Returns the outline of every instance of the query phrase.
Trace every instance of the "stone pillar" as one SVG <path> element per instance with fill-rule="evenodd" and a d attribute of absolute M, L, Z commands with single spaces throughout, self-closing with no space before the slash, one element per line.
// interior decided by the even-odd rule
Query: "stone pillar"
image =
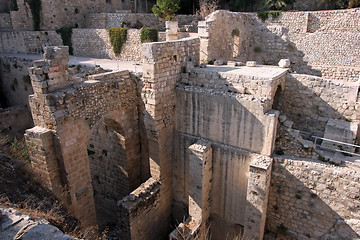
<path fill-rule="evenodd" d="M 44 128 L 36 126 L 30 129 L 26 130 L 25 137 L 27 146 L 30 148 L 31 154 L 31 166 L 34 171 L 38 176 L 43 184 L 54 192 L 56 196 L 63 196 L 63 185 L 61 182 L 61 175 L 60 170 L 54 149 L 53 132 L 49 129 Z"/>
<path fill-rule="evenodd" d="M 200 236 L 204 236 L 206 230 L 209 226 L 208 222 L 210 215 L 210 196 L 212 173 L 212 149 L 210 143 L 202 140 L 201 140 L 194 144 L 189 147 L 189 215 L 191 216 L 191 220 L 195 223 L 195 226 L 200 226 Z"/>
<path fill-rule="evenodd" d="M 40 60 L 34 61 L 34 67 L 29 68 L 29 71 L 32 82 L 33 89 L 35 94 L 40 93 L 52 92 L 65 86 L 68 85 L 68 79 L 69 77 L 68 72 L 69 50 L 69 46 L 62 46 L 58 47 L 44 47 L 44 59 Z"/>
<path fill-rule="evenodd" d="M 271 156 L 273 152 L 275 147 L 275 143 L 277 132 L 278 123 L 278 119 L 280 115 L 280 112 L 276 110 L 271 110 L 267 112 L 266 111 L 265 115 L 267 119 L 267 123 L 265 127 L 266 133 L 264 141 L 263 140 L 264 145 L 262 149 L 261 154 L 267 156 Z"/>
<path fill-rule="evenodd" d="M 247 202 L 245 212 L 245 222 L 243 239 L 250 239 L 259 240 L 263 239 L 264 233 L 267 210 L 268 200 L 270 186 L 272 163 L 273 161 L 270 157 L 260 156 L 251 161 L 250 165 L 248 182 L 247 193 Z"/>
<path fill-rule="evenodd" d="M 166 41 L 171 41 L 178 40 L 178 22 L 176 21 L 166 21 Z"/>
<path fill-rule="evenodd" d="M 208 63 L 209 59 L 210 60 L 208 55 L 209 37 L 210 37 L 208 24 L 207 23 L 206 21 L 199 21 L 198 24 L 198 33 L 200 40 L 200 63 Z"/>

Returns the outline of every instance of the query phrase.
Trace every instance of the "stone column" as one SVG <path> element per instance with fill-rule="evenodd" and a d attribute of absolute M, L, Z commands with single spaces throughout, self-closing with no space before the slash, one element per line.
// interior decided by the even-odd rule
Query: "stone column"
<path fill-rule="evenodd" d="M 34 171 L 40 179 L 43 184 L 54 192 L 56 196 L 63 196 L 63 187 L 65 187 L 61 182 L 61 175 L 60 170 L 54 149 L 53 132 L 49 129 L 44 128 L 36 126 L 30 129 L 26 130 L 25 137 L 27 146 L 31 149 L 31 166 Z"/>
<path fill-rule="evenodd" d="M 176 21 L 166 21 L 166 41 L 171 41 L 178 40 L 178 22 Z"/>
<path fill-rule="evenodd" d="M 273 159 L 268 157 L 260 156 L 255 159 L 251 161 L 250 165 L 248 182 L 247 193 L 247 202 L 245 212 L 245 222 L 243 239 L 250 239 L 259 240 L 263 239 L 264 233 L 267 210 L 267 206 L 270 186 L 271 172 Z"/>
<path fill-rule="evenodd" d="M 202 140 L 200 140 L 194 144 L 189 147 L 189 215 L 191 216 L 191 220 L 195 222 L 195 226 L 200 226 L 200 236 L 204 236 L 207 227 L 209 227 L 208 222 L 210 215 L 210 196 L 212 173 L 212 149 L 210 143 Z"/>
<path fill-rule="evenodd" d="M 209 59 L 208 55 L 209 37 L 210 37 L 208 24 L 207 23 L 206 21 L 199 21 L 198 24 L 198 33 L 200 40 L 200 63 L 208 63 Z"/>

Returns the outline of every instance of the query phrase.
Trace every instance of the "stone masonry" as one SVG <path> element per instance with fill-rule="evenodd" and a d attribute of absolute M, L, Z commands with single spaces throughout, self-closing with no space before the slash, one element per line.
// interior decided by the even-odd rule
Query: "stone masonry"
<path fill-rule="evenodd" d="M 124 53 L 120 58 L 143 61 L 142 74 L 135 75 L 128 71 L 115 71 L 85 76 L 75 75 L 68 68 L 68 47 L 44 47 L 44 60 L 35 61 L 29 71 L 33 92 L 28 98 L 35 127 L 26 130 L 26 140 L 31 148 L 31 166 L 44 182 L 85 226 L 97 226 L 101 229 L 108 224 L 118 224 L 120 239 L 205 239 L 209 237 L 213 239 L 359 239 L 359 175 L 357 161 L 336 166 L 313 159 L 318 154 L 308 154 L 306 160 L 280 154 L 274 147 L 286 141 L 294 141 L 303 153 L 310 150 L 292 138 L 285 138 L 278 132 L 278 128 L 293 127 L 323 136 L 326 124 L 351 121 L 353 126 L 358 127 L 359 114 L 358 47 L 355 43 L 360 35 L 357 30 L 358 9 L 341 11 L 284 13 L 263 23 L 254 13 L 233 13 L 225 11 L 216 11 L 199 24 L 199 37 L 180 38 L 175 22 L 167 24 L 166 42 L 138 43 L 139 30 L 129 29 L 128 42 L 124 46 Z M 75 29 L 72 40 L 75 54 L 92 52 L 102 57 L 112 57 L 107 37 L 106 29 Z M 25 39 L 27 35 L 43 37 L 50 36 L 44 43 L 56 38 L 49 32 L 0 33 L 3 39 Z M 32 45 L 21 41 L 24 51 L 40 50 L 41 40 Z M 289 68 L 277 67 L 279 59 L 290 63 Z M 343 38 L 348 40 L 340 48 L 330 48 L 325 44 L 337 46 Z M 91 17 L 105 17 L 102 12 Z M 215 66 L 205 64 L 214 62 Z"/>

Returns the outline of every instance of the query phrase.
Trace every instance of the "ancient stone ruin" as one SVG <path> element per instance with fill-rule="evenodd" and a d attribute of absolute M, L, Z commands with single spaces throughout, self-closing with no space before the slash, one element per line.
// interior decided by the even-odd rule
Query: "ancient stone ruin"
<path fill-rule="evenodd" d="M 360 238 L 360 175 L 358 147 L 359 139 L 359 96 L 360 52 L 359 9 L 321 12 L 285 12 L 279 17 L 262 22 L 255 13 L 236 13 L 225 11 L 216 11 L 198 24 L 198 33 L 180 33 L 176 23 L 167 23 L 163 41 L 141 44 L 128 41 L 123 54 L 142 64 L 141 72 L 118 70 L 83 76 L 76 75 L 69 67 L 69 47 L 56 44 L 44 47 L 43 59 L 34 61 L 29 70 L 33 92 L 28 99 L 34 126 L 26 130 L 26 140 L 32 147 L 31 167 L 84 226 L 104 226 L 114 224 L 119 227 L 118 238 L 123 239 L 354 239 Z M 92 53 L 94 57 L 109 53 L 104 29 L 76 29 L 72 40 L 75 55 Z M 93 41 L 101 47 L 91 50 L 79 41 L 96 33 L 99 39 Z M 325 149 L 335 149 L 341 142 L 346 144 L 334 155 L 327 157 Z M 0 32 L 1 39 L 10 39 L 8 32 Z M 318 138 L 319 142 L 306 138 L 307 134 Z M 338 141 L 327 143 L 323 138 Z M 352 158 L 341 154 L 351 152 Z M 24 42 L 23 48 L 26 53 L 28 48 Z"/>

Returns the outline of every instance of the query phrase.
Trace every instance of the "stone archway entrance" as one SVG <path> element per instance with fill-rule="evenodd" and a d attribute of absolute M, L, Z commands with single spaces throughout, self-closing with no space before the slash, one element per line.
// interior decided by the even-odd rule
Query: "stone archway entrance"
<path fill-rule="evenodd" d="M 98 224 L 100 229 L 107 225 L 117 223 L 117 202 L 130 193 L 135 188 L 139 185 L 138 174 L 139 169 L 134 169 L 133 165 L 132 153 L 134 146 L 127 145 L 127 138 L 124 129 L 118 121 L 110 118 L 102 118 L 91 128 L 87 149 L 89 161 L 91 178 L 91 182 L 93 189 L 95 206 Z"/>

